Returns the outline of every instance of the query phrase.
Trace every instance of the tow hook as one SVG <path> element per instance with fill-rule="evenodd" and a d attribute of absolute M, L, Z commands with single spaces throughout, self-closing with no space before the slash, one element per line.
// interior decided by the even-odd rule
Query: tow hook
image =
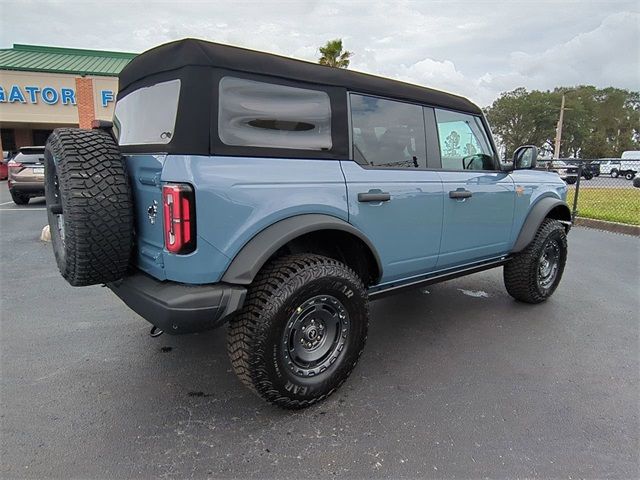
<path fill-rule="evenodd" d="M 163 330 L 160 329 L 155 326 L 153 326 L 150 331 L 149 334 L 152 338 L 154 338 L 158 337 L 164 333 Z"/>

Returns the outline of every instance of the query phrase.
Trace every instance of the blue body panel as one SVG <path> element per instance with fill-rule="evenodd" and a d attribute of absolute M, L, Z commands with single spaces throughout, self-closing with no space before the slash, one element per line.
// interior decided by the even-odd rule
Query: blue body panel
<path fill-rule="evenodd" d="M 281 220 L 301 214 L 325 214 L 349 222 L 366 236 L 375 247 L 382 263 L 383 272 L 380 284 L 402 281 L 422 274 L 440 271 L 507 254 L 512 247 L 532 206 L 545 196 L 566 199 L 567 187 L 556 174 L 542 171 L 490 172 L 383 169 L 367 169 L 352 161 L 207 156 L 149 155 L 125 156 L 133 188 L 136 217 L 137 267 L 158 279 L 197 284 L 219 282 L 232 260 L 249 240 L 269 226 Z M 187 255 L 174 255 L 164 250 L 161 187 L 164 182 L 190 183 L 195 192 L 197 236 L 195 251 Z M 371 190 L 389 192 L 392 198 L 388 202 L 360 203 L 356 195 Z M 449 192 L 459 188 L 470 190 L 474 196 L 463 201 L 449 198 Z M 155 201 L 158 205 L 157 215 L 152 223 L 149 212 Z"/>
<path fill-rule="evenodd" d="M 515 205 L 514 218 L 509 245 L 509 250 L 513 247 L 528 215 L 532 208 L 536 204 L 543 198 L 547 197 L 556 198 L 566 201 L 568 189 L 567 185 L 560 178 L 555 172 L 549 172 L 537 170 L 518 170 L 511 173 L 512 178 L 517 192 L 522 192 L 515 195 Z"/>
<path fill-rule="evenodd" d="M 186 156 L 168 156 L 162 175 L 162 182 L 185 182 L 194 186 L 196 201 L 197 249 L 188 256 L 165 254 L 166 279 L 194 283 L 210 283 L 219 281 L 231 261 L 244 245 L 260 231 L 280 220 L 297 215 L 313 213 L 330 215 L 348 221 L 345 181 L 338 161 L 326 160 Z M 200 253 L 205 246 L 208 251 L 206 255 Z"/>
<path fill-rule="evenodd" d="M 513 222 L 515 189 L 511 175 L 502 172 L 466 171 L 442 171 L 438 173 L 443 180 L 444 194 L 444 220 L 442 230 L 442 242 L 437 267 L 443 269 L 498 256 L 507 253 L 511 247 L 510 238 Z M 472 192 L 472 197 L 464 199 L 449 199 L 449 191 L 465 190 Z"/>
<path fill-rule="evenodd" d="M 440 246 L 443 215 L 443 197 L 442 182 L 437 172 L 394 169 L 366 169 L 352 161 L 341 162 L 347 184 L 349 201 L 349 222 L 365 234 L 376 248 L 380 257 L 383 268 L 382 284 L 434 270 L 437 263 Z M 377 190 L 390 193 L 392 199 L 388 202 L 368 203 L 358 202 L 358 193 L 365 193 L 371 190 Z"/>
<path fill-rule="evenodd" d="M 125 161 L 132 186 L 135 205 L 135 221 L 137 266 L 147 273 L 161 280 L 165 280 L 164 265 L 164 246 L 161 201 L 161 175 L 165 159 L 165 155 L 131 155 L 125 157 Z M 149 219 L 148 209 L 157 204 L 157 214 L 153 224 Z"/>

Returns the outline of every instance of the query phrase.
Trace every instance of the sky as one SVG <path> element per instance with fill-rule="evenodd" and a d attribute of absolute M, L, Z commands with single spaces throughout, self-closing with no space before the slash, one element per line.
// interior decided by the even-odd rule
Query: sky
<path fill-rule="evenodd" d="M 345 48 L 353 52 L 351 69 L 398 79 L 463 95 L 482 106 L 490 105 L 501 93 L 519 87 L 530 89 L 551 89 L 557 86 L 590 85 L 640 90 L 640 0 L 590 0 L 434 1 L 373 0 L 365 1 L 161 1 L 12 1 L 0 0 L 0 48 L 8 48 L 14 43 L 139 52 L 175 39 L 194 37 L 314 61 L 319 57 L 318 47 L 330 39 L 342 38 Z"/>

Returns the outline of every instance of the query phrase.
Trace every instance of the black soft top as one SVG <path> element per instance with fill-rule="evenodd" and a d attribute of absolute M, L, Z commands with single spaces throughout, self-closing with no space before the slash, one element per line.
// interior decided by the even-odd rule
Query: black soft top
<path fill-rule="evenodd" d="M 187 67 L 212 67 L 255 74 L 265 75 L 325 86 L 341 87 L 354 91 L 446 108 L 476 114 L 482 114 L 480 108 L 465 98 L 456 95 L 399 81 L 353 71 L 331 67 L 242 48 L 189 38 L 168 43 L 149 50 L 133 59 L 119 74 L 119 88 L 121 93 L 133 84 L 154 75 Z"/>

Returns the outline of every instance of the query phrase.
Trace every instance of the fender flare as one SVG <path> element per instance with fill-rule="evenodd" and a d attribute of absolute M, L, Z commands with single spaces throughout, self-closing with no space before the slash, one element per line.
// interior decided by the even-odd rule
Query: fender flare
<path fill-rule="evenodd" d="M 243 246 L 233 259 L 220 281 L 232 284 L 247 285 L 251 283 L 261 268 L 276 251 L 292 240 L 300 236 L 311 232 L 323 230 L 337 230 L 349 233 L 360 239 L 368 247 L 376 261 L 380 278 L 382 274 L 382 266 L 380 258 L 371 241 L 359 230 L 345 221 L 338 218 L 323 214 L 304 214 L 287 218 L 274 223 L 257 234 Z"/>
<path fill-rule="evenodd" d="M 551 211 L 559 207 L 561 212 L 560 217 L 558 220 L 571 223 L 571 211 L 567 203 L 557 198 L 545 197 L 536 203 L 530 211 L 522 227 L 515 243 L 511 251 L 512 253 L 516 253 L 525 249 L 533 240 L 541 224 Z"/>

